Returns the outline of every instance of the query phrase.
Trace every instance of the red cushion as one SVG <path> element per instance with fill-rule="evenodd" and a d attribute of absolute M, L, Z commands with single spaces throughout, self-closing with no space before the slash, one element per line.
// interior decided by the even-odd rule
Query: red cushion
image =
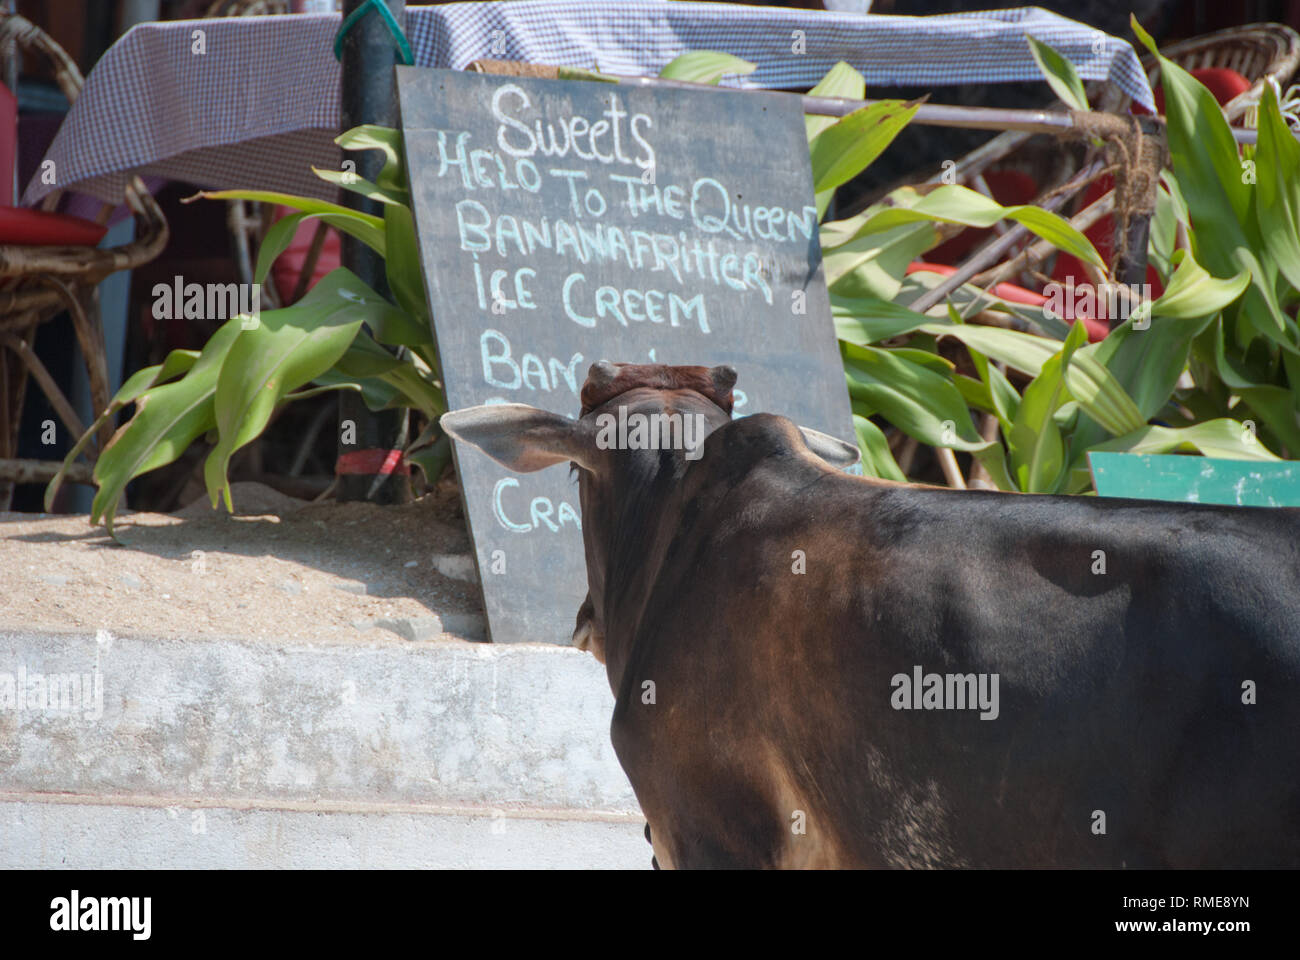
<path fill-rule="evenodd" d="M 1223 68 L 1202 68 L 1189 71 L 1190 75 L 1208 88 L 1220 106 L 1225 105 L 1234 98 L 1250 89 L 1251 83 L 1248 79 L 1236 71 Z M 1163 85 L 1159 85 L 1155 91 L 1155 99 L 1158 112 L 1163 116 L 1165 103 Z"/>
<path fill-rule="evenodd" d="M 4 84 L 0 82 L 0 206 L 10 206 L 13 202 L 13 181 L 17 152 L 17 119 L 18 115 L 16 99 Z"/>
<path fill-rule="evenodd" d="M 0 244 L 46 246 L 50 245 L 93 246 L 98 244 L 107 231 L 107 227 L 79 217 L 31 209 L 10 207 L 0 207 Z"/>

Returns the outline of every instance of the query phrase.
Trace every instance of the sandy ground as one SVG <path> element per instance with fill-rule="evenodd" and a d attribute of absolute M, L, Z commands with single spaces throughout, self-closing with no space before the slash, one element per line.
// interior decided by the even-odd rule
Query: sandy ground
<path fill-rule="evenodd" d="M 305 503 L 258 484 L 238 483 L 232 488 L 236 515 L 211 509 L 205 497 L 172 515 L 127 512 L 116 524 L 120 545 L 85 517 L 0 512 L 0 628 L 84 630 L 180 638 L 198 636 L 312 642 L 486 640 L 480 597 L 457 492 L 448 483 L 413 504 L 382 507 L 364 503 Z"/>

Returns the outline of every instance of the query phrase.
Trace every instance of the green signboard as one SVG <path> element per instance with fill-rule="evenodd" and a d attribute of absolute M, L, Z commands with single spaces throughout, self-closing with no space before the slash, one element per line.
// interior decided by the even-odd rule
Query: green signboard
<path fill-rule="evenodd" d="M 1090 465 L 1098 495 L 1102 496 L 1242 506 L 1300 507 L 1300 461 L 1233 460 L 1181 455 L 1147 455 L 1094 452 L 1089 454 Z"/>

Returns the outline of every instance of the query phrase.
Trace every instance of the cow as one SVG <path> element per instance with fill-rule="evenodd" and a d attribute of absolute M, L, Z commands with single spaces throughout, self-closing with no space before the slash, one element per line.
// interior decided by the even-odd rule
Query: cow
<path fill-rule="evenodd" d="M 733 369 L 602 363 L 590 367 L 578 420 L 519 404 L 476 406 L 444 415 L 442 428 L 517 472 L 570 463 L 577 472 L 589 589 L 574 639 L 604 662 L 615 701 L 610 737 L 647 820 L 658 865 L 680 868 L 1219 867 L 1300 867 L 1300 511 L 947 489 L 850 475 L 854 446 L 771 413 L 732 419 Z M 697 450 L 609 444 L 611 417 L 701 416 L 707 434 Z"/>

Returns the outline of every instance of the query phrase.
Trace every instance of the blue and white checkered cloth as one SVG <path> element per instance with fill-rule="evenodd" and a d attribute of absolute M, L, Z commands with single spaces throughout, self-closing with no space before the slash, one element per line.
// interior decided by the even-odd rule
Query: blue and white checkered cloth
<path fill-rule="evenodd" d="M 1133 47 L 1122 40 L 1037 8 L 926 17 L 883 16 L 665 0 L 516 0 L 407 8 L 406 27 L 417 65 L 459 68 L 478 58 L 511 59 L 650 77 L 684 51 L 707 50 L 731 53 L 758 64 L 752 75 L 727 79 L 729 85 L 768 89 L 809 87 L 840 59 L 859 69 L 870 86 L 943 86 L 1042 79 L 1023 38 L 1028 32 L 1071 59 L 1082 79 L 1109 81 L 1138 103 L 1153 109 L 1152 93 Z M 50 149 L 55 184 L 44 183 L 39 175 L 27 186 L 23 203 L 31 204 L 55 189 L 71 189 L 115 202 L 132 174 L 154 175 L 214 188 L 257 188 L 333 198 L 335 189 L 311 174 L 310 166 L 338 168 L 342 155 L 331 139 L 338 133 L 340 69 L 331 52 L 340 16 L 329 13 L 140 24 L 120 39 L 98 62 Z"/>

